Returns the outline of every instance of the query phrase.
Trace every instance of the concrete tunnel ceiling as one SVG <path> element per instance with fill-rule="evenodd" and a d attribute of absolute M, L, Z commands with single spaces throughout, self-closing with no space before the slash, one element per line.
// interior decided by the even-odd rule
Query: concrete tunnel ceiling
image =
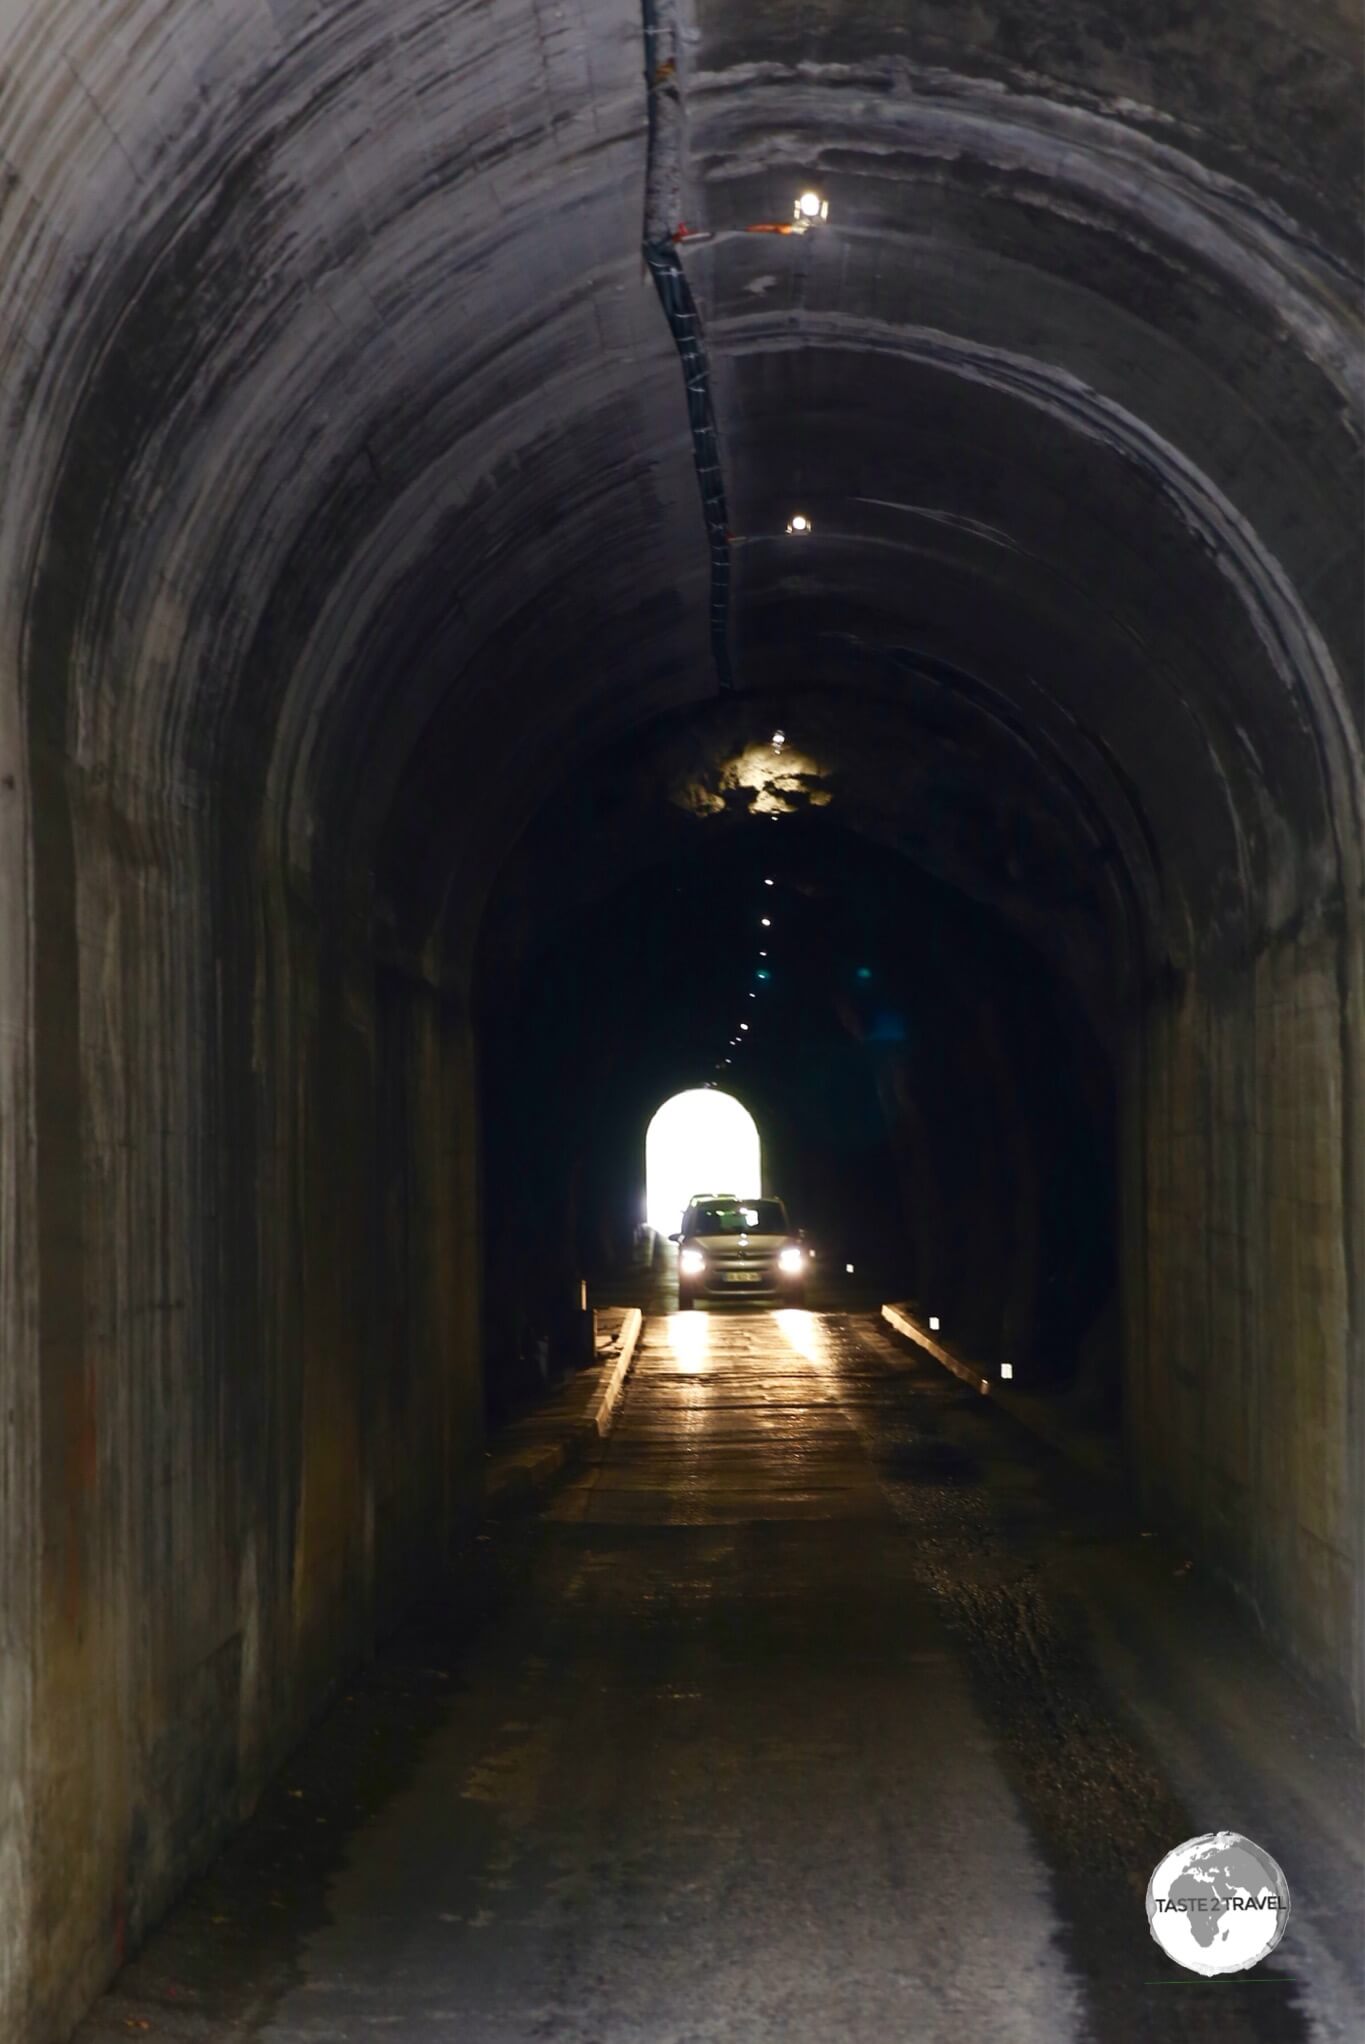
<path fill-rule="evenodd" d="M 677 353 L 640 259 L 647 148 L 641 13 L 630 5 L 131 4 L 117 12 L 10 0 L 3 12 L 4 386 L 10 397 L 6 586 L 28 594 L 21 662 L 42 734 L 65 737 L 133 819 L 224 791 L 303 874 L 378 874 L 404 943 L 458 967 L 503 854 L 558 781 L 619 738 L 712 698 L 707 551 Z M 1357 23 L 1348 5 L 917 7 L 768 4 L 735 11 L 705 3 L 659 13 L 676 51 L 685 136 L 675 201 L 701 239 L 682 253 L 704 314 L 732 535 L 734 665 L 740 689 L 885 699 L 929 686 L 943 715 L 1009 731 L 1023 787 L 1087 793 L 1165 956 L 1240 955 L 1268 931 L 1339 914 L 1358 891 L 1357 336 L 1355 283 Z M 787 219 L 804 184 L 829 196 L 831 222 L 803 238 L 743 231 Z M 996 750 L 980 746 L 982 780 L 1004 804 Z M 784 536 L 794 508 L 813 518 L 809 539 Z"/>

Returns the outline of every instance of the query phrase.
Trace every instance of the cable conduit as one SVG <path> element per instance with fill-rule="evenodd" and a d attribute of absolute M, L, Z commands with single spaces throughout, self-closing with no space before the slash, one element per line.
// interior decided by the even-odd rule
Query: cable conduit
<path fill-rule="evenodd" d="M 684 118 L 677 72 L 678 35 L 675 0 L 642 0 L 648 120 L 643 252 L 682 362 L 690 427 L 710 553 L 710 640 L 720 690 L 731 691 L 735 686 L 729 648 L 730 537 L 707 359 L 698 310 L 679 253 Z"/>

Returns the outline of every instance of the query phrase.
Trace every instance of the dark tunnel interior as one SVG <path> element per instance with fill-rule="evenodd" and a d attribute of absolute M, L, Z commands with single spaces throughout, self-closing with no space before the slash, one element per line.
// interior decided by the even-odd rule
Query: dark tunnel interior
<path fill-rule="evenodd" d="M 630 755 L 617 756 L 543 819 L 490 910 L 480 962 L 484 1200 L 504 1224 L 490 1243 L 485 1282 L 487 1389 L 492 1414 L 536 1384 L 531 1349 L 543 1331 L 571 1346 L 581 1276 L 607 1288 L 630 1269 L 642 1208 L 645 1125 L 664 1098 L 691 1087 L 720 1086 L 748 1104 L 765 1138 L 765 1177 L 837 1269 L 851 1256 L 890 1295 L 935 1300 L 972 1353 L 1007 1355 L 1031 1384 L 1070 1385 L 1083 1372 L 1090 1398 L 1113 1417 L 1118 1407 L 1115 1100 L 1118 1047 L 1062 977 L 996 910 L 924 872 L 898 845 L 868 840 L 839 822 L 834 769 L 799 751 L 793 731 L 820 708 L 788 699 L 782 744 L 772 745 L 773 705 L 747 705 L 729 762 L 750 760 L 755 783 L 714 796 L 680 772 L 657 815 L 644 816 L 619 793 L 639 772 Z M 1025 856 L 1026 824 L 1015 818 L 1016 859 Z M 983 811 L 976 827 L 1000 835 L 1002 825 Z"/>
<path fill-rule="evenodd" d="M 0 1450 L 0 2033 L 30 2044 L 61 2038 L 260 1797 L 308 1727 L 469 1536 L 497 1427 L 576 1359 L 582 1294 L 613 1299 L 632 1271 L 648 1121 L 679 1090 L 732 1089 L 761 1127 L 768 1179 L 833 1268 L 938 1313 L 973 1360 L 1112 1436 L 1145 1523 L 1198 1561 L 1318 1697 L 1358 1730 L 1365 1693 L 1365 948 L 1362 944 L 1361 27 L 1356 0 L 923 0 L 252 0 L 0 0 L 0 1324 L 8 1423 Z"/>

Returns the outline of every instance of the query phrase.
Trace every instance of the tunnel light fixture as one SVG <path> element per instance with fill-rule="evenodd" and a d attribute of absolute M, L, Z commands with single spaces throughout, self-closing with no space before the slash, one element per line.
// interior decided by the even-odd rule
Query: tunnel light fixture
<path fill-rule="evenodd" d="M 771 877 L 765 877 L 764 884 L 769 887 L 774 886 L 775 882 Z"/>
<path fill-rule="evenodd" d="M 846 1273 L 853 1274 L 855 1268 L 853 1263 L 850 1262 L 845 1265 Z"/>
<path fill-rule="evenodd" d="M 789 536 L 809 536 L 813 529 L 810 519 L 806 514 L 797 512 L 793 515 L 786 525 L 786 531 Z"/>
<path fill-rule="evenodd" d="M 762 958 L 766 958 L 768 954 L 766 949 L 761 949 L 758 955 Z"/>
<path fill-rule="evenodd" d="M 742 1023 L 739 1025 L 741 1032 L 747 1032 L 750 1026 L 746 1023 Z"/>
<path fill-rule="evenodd" d="M 931 1331 L 939 1331 L 941 1324 L 939 1316 L 930 1316 L 928 1324 Z"/>
<path fill-rule="evenodd" d="M 773 732 L 772 737 L 772 743 L 774 747 L 780 749 L 782 745 L 786 742 L 786 735 L 784 731 L 780 729 Z"/>
<path fill-rule="evenodd" d="M 765 982 L 770 981 L 770 972 L 765 968 L 761 967 L 757 969 L 756 976 L 760 981 Z"/>
<path fill-rule="evenodd" d="M 766 916 L 760 919 L 761 925 L 766 928 L 771 927 L 771 919 Z"/>
<path fill-rule="evenodd" d="M 793 206 L 793 224 L 797 231 L 804 232 L 815 225 L 827 222 L 829 215 L 829 203 L 820 193 L 812 189 L 806 189 L 796 196 Z"/>
<path fill-rule="evenodd" d="M 1011 1380 L 1013 1377 L 1013 1365 L 1007 1362 L 1001 1364 L 1000 1371 L 1001 1378 L 1005 1380 Z"/>

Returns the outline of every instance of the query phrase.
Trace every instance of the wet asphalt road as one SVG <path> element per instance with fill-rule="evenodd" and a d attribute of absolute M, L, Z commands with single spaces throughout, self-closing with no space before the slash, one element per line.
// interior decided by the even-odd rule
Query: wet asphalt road
<path fill-rule="evenodd" d="M 605 1453 L 530 1518 L 495 1526 L 476 1543 L 463 1610 L 437 1609 L 390 1647 L 288 1768 L 253 1822 L 93 2013 L 82 2044 L 129 2034 L 293 2044 L 392 2037 L 420 2044 L 883 2044 L 883 2040 L 1068 2044 L 1348 2036 L 1339 1980 L 1320 2002 L 1281 1951 L 1250 1975 L 1210 1983 L 1179 1971 L 1148 1938 L 1142 1893 L 1157 1858 L 1214 1822 L 1187 1803 L 1106 1673 L 1089 1612 L 1098 1570 L 1137 1538 L 1116 1501 L 1071 1495 L 1046 1458 L 951 1377 L 893 1345 L 870 1316 L 698 1313 L 650 1318 L 630 1389 Z"/>

